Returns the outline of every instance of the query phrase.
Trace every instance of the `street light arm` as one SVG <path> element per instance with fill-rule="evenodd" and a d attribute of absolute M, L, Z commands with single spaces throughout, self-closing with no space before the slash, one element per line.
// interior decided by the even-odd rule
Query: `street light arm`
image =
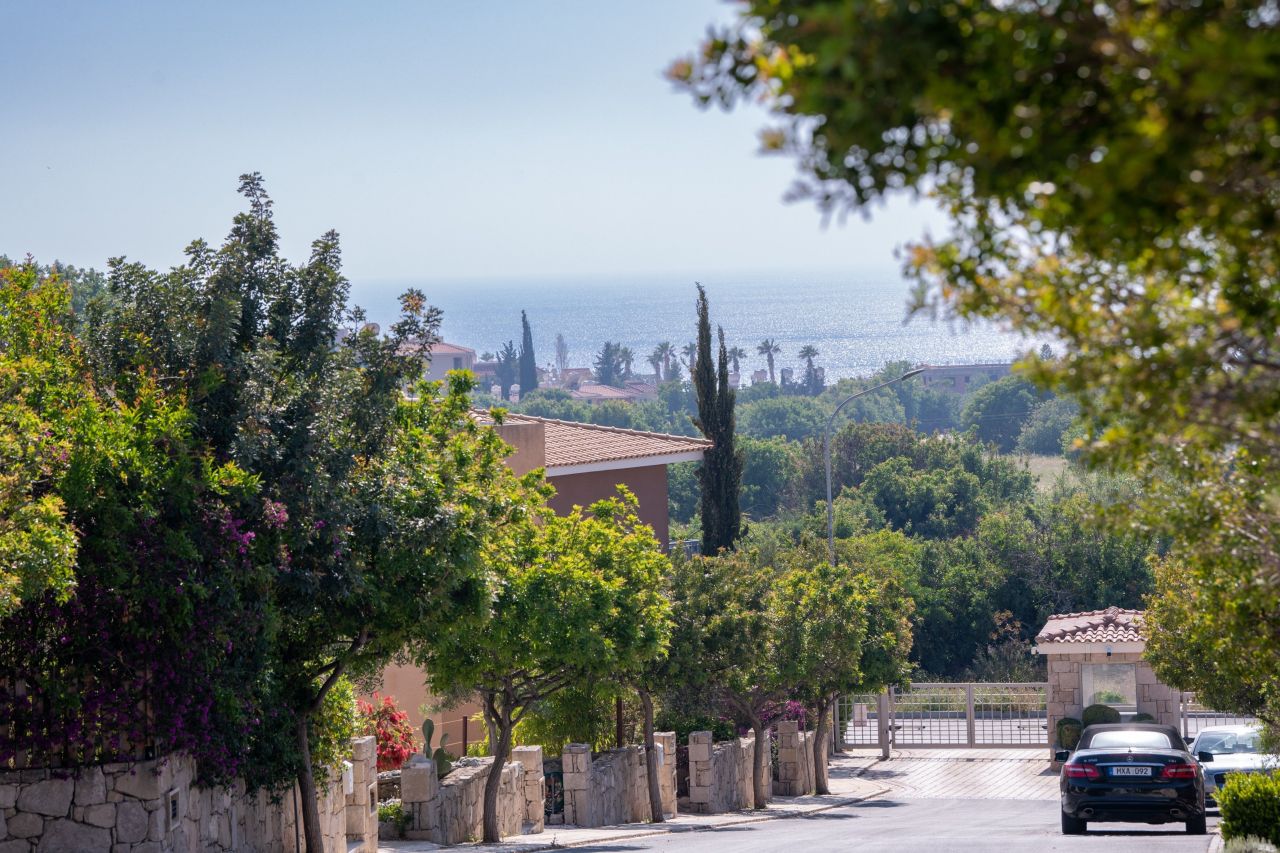
<path fill-rule="evenodd" d="M 899 376 L 867 389 L 852 394 L 839 403 L 829 418 L 824 433 L 824 454 L 825 460 L 829 564 L 835 565 L 832 482 L 832 462 L 830 446 L 831 430 L 836 418 L 845 405 L 856 399 L 915 376 L 925 371 L 928 367 L 919 367 L 904 373 Z"/>

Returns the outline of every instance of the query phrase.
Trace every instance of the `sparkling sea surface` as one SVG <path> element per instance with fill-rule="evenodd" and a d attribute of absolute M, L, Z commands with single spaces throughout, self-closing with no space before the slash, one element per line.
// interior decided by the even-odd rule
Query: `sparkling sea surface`
<path fill-rule="evenodd" d="M 766 367 L 755 347 L 765 338 L 773 338 L 783 350 L 775 359 L 777 367 L 800 367 L 799 349 L 811 343 L 820 351 L 816 363 L 825 367 L 828 379 L 872 373 L 889 361 L 902 360 L 935 365 L 1010 361 L 1039 343 L 987 324 L 970 326 L 918 316 L 907 321 L 908 284 L 894 273 L 860 274 L 706 274 L 699 278 L 707 289 L 713 326 L 723 325 L 728 346 L 740 346 L 748 352 L 742 378 L 747 382 L 753 369 Z M 588 367 L 606 339 L 633 348 L 637 373 L 651 371 L 645 359 L 659 341 L 670 341 L 677 350 L 695 339 L 694 280 L 673 275 L 659 276 L 434 282 L 354 283 L 352 300 L 366 308 L 371 319 L 385 323 L 393 317 L 396 294 L 413 285 L 425 291 L 429 301 L 443 310 L 442 336 L 448 342 L 495 353 L 507 339 L 520 346 L 520 310 L 528 311 L 539 365 L 554 363 L 556 333 L 563 333 L 570 350 L 570 366 Z"/>

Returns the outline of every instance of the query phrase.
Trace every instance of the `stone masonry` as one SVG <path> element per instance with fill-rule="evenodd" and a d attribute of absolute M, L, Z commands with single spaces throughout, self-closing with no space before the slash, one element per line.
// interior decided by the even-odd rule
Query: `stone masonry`
<path fill-rule="evenodd" d="M 693 813 L 712 814 L 738 810 L 751 807 L 753 803 L 753 793 L 751 781 L 755 744 L 754 736 L 713 744 L 711 731 L 702 731 L 689 734 L 689 811 Z"/>
<path fill-rule="evenodd" d="M 229 853 L 234 850 L 279 853 L 294 849 L 297 830 L 294 808 L 296 789 L 277 798 L 264 791 L 248 794 L 242 781 L 223 789 L 195 787 L 195 761 L 184 754 L 157 760 L 99 765 L 68 772 L 38 768 L 0 773 L 0 853 L 74 853 L 78 851 L 110 851 L 116 853 Z M 369 853 L 377 850 L 376 810 L 370 814 L 367 787 L 363 804 L 358 803 L 359 787 L 350 795 L 344 794 L 342 773 L 333 772 L 317 781 L 322 829 L 326 853 L 345 853 L 349 849 Z M 353 740 L 353 777 L 374 779 L 373 737 Z"/>
<path fill-rule="evenodd" d="M 778 754 L 777 777 L 774 791 L 780 796 L 798 796 L 811 793 L 815 787 L 815 775 L 813 761 L 812 733 L 800 732 L 797 721 L 781 721 L 777 724 L 778 742 Z"/>
<path fill-rule="evenodd" d="M 677 812 L 677 747 L 676 732 L 655 732 L 654 739 L 658 752 L 660 761 L 659 786 L 663 812 L 665 817 L 674 817 Z"/>
<path fill-rule="evenodd" d="M 543 832 L 545 817 L 544 805 L 545 799 L 545 782 L 542 746 L 519 746 L 512 749 L 512 760 L 519 762 L 523 769 L 523 779 L 520 785 L 524 803 L 523 821 L 525 834 Z"/>
<path fill-rule="evenodd" d="M 1178 691 L 1159 682 L 1150 666 L 1138 652 L 1115 653 L 1108 657 L 1104 654 L 1086 653 L 1051 654 L 1044 651 L 1042 646 L 1042 654 L 1046 654 L 1048 675 L 1047 728 L 1051 743 L 1056 740 L 1057 721 L 1064 718 L 1079 719 L 1084 709 L 1081 669 L 1081 664 L 1096 663 L 1136 663 L 1137 712 L 1150 714 L 1159 723 L 1178 726 L 1180 722 L 1180 695 Z"/>
<path fill-rule="evenodd" d="M 474 759 L 453 769 L 443 780 L 437 779 L 435 763 L 417 753 L 401 770 L 401 796 L 403 808 L 410 813 L 410 822 L 405 831 L 405 838 L 449 845 L 478 840 L 483 837 L 483 794 L 493 758 Z M 525 820 L 526 801 L 525 768 L 517 761 L 508 761 L 503 766 L 498 797 L 499 832 L 502 837 L 520 834 Z"/>
<path fill-rule="evenodd" d="M 562 755 L 565 803 L 564 819 L 566 824 L 588 827 L 649 821 L 651 816 L 647 784 L 646 754 L 643 746 L 629 746 L 604 752 L 593 758 L 588 744 L 568 744 Z"/>

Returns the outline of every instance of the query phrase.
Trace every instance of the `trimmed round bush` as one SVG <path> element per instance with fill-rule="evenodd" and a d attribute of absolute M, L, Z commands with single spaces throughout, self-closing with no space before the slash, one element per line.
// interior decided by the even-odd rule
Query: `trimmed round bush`
<path fill-rule="evenodd" d="M 1155 722 L 1155 718 L 1151 715 L 1146 713 L 1138 713 L 1132 718 L 1132 722 L 1138 723 L 1145 722 Z"/>
<path fill-rule="evenodd" d="M 1079 741 L 1083 726 L 1080 720 L 1073 718 L 1064 718 L 1057 721 L 1056 728 L 1058 744 L 1064 749 L 1073 750 Z"/>
<path fill-rule="evenodd" d="M 1223 839 L 1228 840 L 1253 836 L 1280 847 L 1280 773 L 1229 774 L 1226 783 L 1216 796 L 1222 818 L 1220 828 Z"/>
<path fill-rule="evenodd" d="M 1119 711 L 1110 706 L 1102 704 L 1093 704 L 1084 709 L 1081 719 L 1084 727 L 1099 724 L 1119 723 L 1121 719 Z"/>

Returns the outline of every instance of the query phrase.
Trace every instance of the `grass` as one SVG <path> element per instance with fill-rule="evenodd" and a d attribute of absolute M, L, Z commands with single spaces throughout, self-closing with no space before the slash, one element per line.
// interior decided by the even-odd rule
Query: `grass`
<path fill-rule="evenodd" d="M 1026 465 L 1028 470 L 1036 480 L 1037 488 L 1042 492 L 1049 491 L 1059 476 L 1068 469 L 1068 460 L 1062 456 L 1025 455 L 1017 457 Z"/>

